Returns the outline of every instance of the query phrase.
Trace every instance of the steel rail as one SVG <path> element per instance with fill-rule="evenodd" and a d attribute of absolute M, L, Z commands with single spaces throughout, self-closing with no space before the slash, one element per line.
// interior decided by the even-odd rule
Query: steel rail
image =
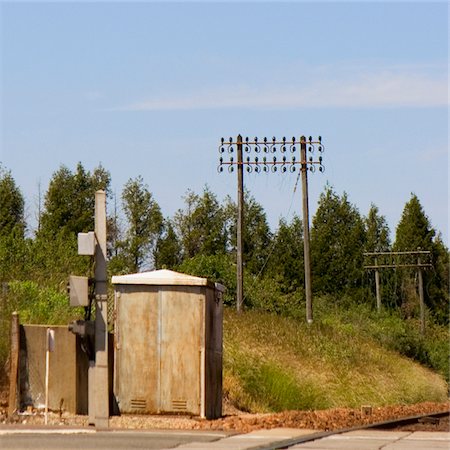
<path fill-rule="evenodd" d="M 321 439 L 329 436 L 342 434 L 349 432 L 370 429 L 387 429 L 419 422 L 420 419 L 445 417 L 446 416 L 450 416 L 450 410 L 445 411 L 411 416 L 379 422 L 357 426 L 337 430 L 323 431 L 295 438 L 288 439 L 261 445 L 250 447 L 246 450 L 274 450 L 287 449 L 292 446 Z"/>

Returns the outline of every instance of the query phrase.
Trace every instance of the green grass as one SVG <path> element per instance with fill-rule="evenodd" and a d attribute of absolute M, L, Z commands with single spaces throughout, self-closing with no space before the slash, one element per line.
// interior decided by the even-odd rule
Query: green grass
<path fill-rule="evenodd" d="M 30 281 L 16 281 L 8 284 L 8 289 L 0 294 L 0 385 L 4 384 L 6 380 L 7 363 L 10 349 L 10 332 L 11 316 L 14 311 L 18 311 L 20 322 L 26 324 L 37 324 L 60 325 L 67 324 L 71 321 L 83 317 L 83 309 L 70 307 L 68 297 L 66 293 L 60 292 L 52 288 L 42 288 L 37 283 Z"/>
<path fill-rule="evenodd" d="M 393 350 L 385 347 L 368 332 L 361 332 L 360 325 L 339 320 L 334 316 L 325 316 L 308 326 L 305 321 L 252 310 L 239 315 L 230 309 L 226 309 L 224 320 L 224 389 L 226 397 L 237 408 L 251 412 L 268 412 L 295 409 L 307 410 L 334 407 L 358 407 L 364 404 L 379 406 L 390 404 L 408 404 L 426 401 L 446 401 L 448 385 L 443 377 Z"/>

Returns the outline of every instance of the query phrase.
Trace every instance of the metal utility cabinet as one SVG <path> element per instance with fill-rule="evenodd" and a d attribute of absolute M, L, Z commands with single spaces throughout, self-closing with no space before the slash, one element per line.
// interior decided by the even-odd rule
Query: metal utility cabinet
<path fill-rule="evenodd" d="M 222 413 L 222 326 L 223 312 L 222 295 L 224 287 L 201 278 L 166 270 L 148 272 L 112 277 L 115 291 L 115 352 L 114 393 L 121 413 L 187 413 L 211 419 L 220 417 Z"/>

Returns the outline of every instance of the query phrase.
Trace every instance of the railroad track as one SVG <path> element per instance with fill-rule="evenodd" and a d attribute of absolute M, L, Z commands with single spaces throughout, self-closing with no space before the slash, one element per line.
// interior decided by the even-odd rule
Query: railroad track
<path fill-rule="evenodd" d="M 428 414 L 418 415 L 397 419 L 378 423 L 368 426 L 365 428 L 374 429 L 379 429 L 390 430 L 395 429 L 409 425 L 421 424 L 431 426 L 440 424 L 441 420 L 450 417 L 450 411 L 443 411 L 445 412 L 440 412 Z"/>
<path fill-rule="evenodd" d="M 334 435 L 341 434 L 353 431 L 376 429 L 381 430 L 388 430 L 392 431 L 408 425 L 423 424 L 431 425 L 431 426 L 439 424 L 442 419 L 448 419 L 450 416 L 450 410 L 448 411 L 411 416 L 369 424 L 338 430 L 319 432 L 304 436 L 257 447 L 252 448 L 252 450 L 276 450 L 287 449 L 295 445 L 313 441 Z"/>

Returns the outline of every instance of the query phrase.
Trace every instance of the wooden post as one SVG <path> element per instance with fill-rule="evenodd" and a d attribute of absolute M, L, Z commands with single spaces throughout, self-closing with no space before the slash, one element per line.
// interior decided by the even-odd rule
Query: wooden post
<path fill-rule="evenodd" d="M 11 333 L 10 378 L 9 402 L 8 407 L 8 417 L 11 417 L 17 409 L 18 391 L 18 372 L 19 362 L 20 340 L 20 331 L 19 316 L 17 312 L 13 312 L 11 319 Z"/>
<path fill-rule="evenodd" d="M 308 189 L 307 176 L 308 167 L 306 153 L 306 137 L 302 135 L 300 139 L 301 154 L 302 194 L 303 207 L 304 253 L 305 288 L 306 306 L 306 319 L 309 324 L 313 322 L 312 295 L 310 252 L 309 221 Z"/>
<path fill-rule="evenodd" d="M 238 191 L 238 206 L 237 229 L 237 306 L 237 312 L 240 313 L 243 308 L 243 241 L 244 201 L 243 171 L 242 141 L 242 136 L 238 134 L 237 141 L 237 169 Z"/>
<path fill-rule="evenodd" d="M 375 268 L 375 279 L 376 293 L 377 311 L 380 312 L 381 310 L 381 301 L 380 282 L 380 276 L 378 268 L 379 267 Z M 375 258 L 375 266 L 378 266 L 377 258 Z"/>
<path fill-rule="evenodd" d="M 108 360 L 107 297 L 107 277 L 106 254 L 106 193 L 98 190 L 95 194 L 95 233 L 96 237 L 95 258 L 95 303 L 96 307 L 95 324 L 95 364 L 94 381 L 95 385 L 93 395 L 95 403 L 89 407 L 94 406 L 95 424 L 96 428 L 107 428 L 109 425 L 109 383 Z"/>
<path fill-rule="evenodd" d="M 418 274 L 419 290 L 419 294 L 420 316 L 420 329 L 422 336 L 425 332 L 425 306 L 424 299 L 423 278 L 421 264 L 421 259 L 419 255 L 418 257 Z"/>

